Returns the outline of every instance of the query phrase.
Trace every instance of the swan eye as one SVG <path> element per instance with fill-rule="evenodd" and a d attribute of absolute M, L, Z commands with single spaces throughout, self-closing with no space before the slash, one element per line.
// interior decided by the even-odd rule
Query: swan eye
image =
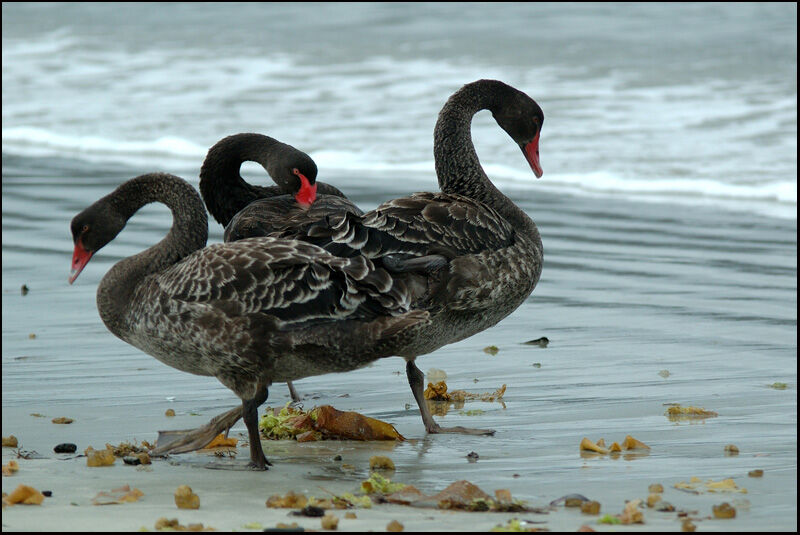
<path fill-rule="evenodd" d="M 82 229 L 82 233 L 84 233 L 88 231 L 89 229 L 89 225 L 87 224 L 85 224 Z"/>
<path fill-rule="evenodd" d="M 302 175 L 301 174 L 300 172 L 297 168 L 293 168 L 292 171 L 292 173 L 298 176 Z"/>

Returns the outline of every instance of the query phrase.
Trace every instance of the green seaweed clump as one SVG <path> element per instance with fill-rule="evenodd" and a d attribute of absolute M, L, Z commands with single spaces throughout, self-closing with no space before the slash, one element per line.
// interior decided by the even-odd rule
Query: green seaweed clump
<path fill-rule="evenodd" d="M 606 514 L 598 519 L 598 523 L 603 524 L 620 524 L 622 523 L 621 519 L 614 515 Z"/>
<path fill-rule="evenodd" d="M 406 487 L 406 485 L 401 483 L 393 483 L 388 479 L 375 472 L 373 472 L 368 480 L 361 482 L 361 490 L 367 494 L 381 493 L 382 494 L 391 494 L 399 491 Z"/>

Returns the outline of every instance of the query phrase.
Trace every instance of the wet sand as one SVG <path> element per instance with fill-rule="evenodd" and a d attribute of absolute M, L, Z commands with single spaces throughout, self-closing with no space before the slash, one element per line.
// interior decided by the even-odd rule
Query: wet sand
<path fill-rule="evenodd" d="M 395 479 L 431 494 L 465 478 L 491 495 L 500 488 L 538 508 L 572 492 L 601 502 L 602 513 L 620 514 L 626 500 L 647 498 L 648 484 L 662 483 L 665 498 L 679 510 L 697 511 L 698 531 L 797 530 L 796 222 L 699 207 L 672 206 L 548 194 L 544 180 L 507 194 L 533 216 L 542 234 L 545 252 L 544 273 L 531 298 L 497 326 L 418 360 L 421 370 L 444 369 L 449 388 L 488 393 L 507 384 L 503 403 L 470 402 L 437 418 L 441 424 L 496 428 L 495 437 L 426 436 L 398 357 L 350 373 L 307 378 L 295 383 L 307 408 L 325 404 L 391 422 L 408 440 L 398 445 L 351 443 L 304 444 L 265 442 L 266 453 L 276 465 L 265 474 L 202 469 L 208 458 L 191 454 L 176 456 L 177 464 L 157 460 L 147 472 L 120 463 L 110 468 L 87 468 L 84 459 L 58 460 L 52 449 L 57 443 L 74 442 L 80 450 L 134 440 L 155 441 L 157 430 L 192 428 L 236 404 L 235 396 L 213 379 L 179 373 L 112 336 L 98 319 L 95 302 L 96 284 L 114 262 L 159 241 L 172 219 L 163 207 L 145 207 L 110 246 L 97 255 L 73 287 L 66 284 L 71 250 L 67 221 L 89 202 L 105 194 L 134 172 L 97 168 L 81 188 L 64 188 L 52 169 L 30 175 L 31 162 L 4 158 L 3 197 L 2 434 L 18 436 L 23 450 L 36 451 L 49 459 L 19 460 L 20 472 L 2 480 L 4 493 L 22 483 L 54 493 L 42 506 L 12 507 L 3 511 L 3 530 L 150 530 L 161 515 L 229 531 L 255 521 L 266 527 L 293 520 L 310 529 L 319 527 L 319 520 L 288 517 L 286 511 L 265 508 L 268 496 L 291 490 L 322 497 L 329 492 L 355 492 L 367 475 L 370 455 L 389 455 L 397 467 Z M 597 530 L 681 530 L 676 514 L 645 510 L 644 526 L 599 526 L 595 518 L 561 507 L 547 515 L 443 512 L 395 506 L 356 510 L 357 520 L 340 519 L 339 530 L 383 530 L 392 518 L 404 523 L 407 530 L 487 530 L 513 517 L 545 522 L 547 529 L 573 531 L 585 523 Z M 651 446 L 647 456 L 582 457 L 578 449 L 582 437 L 619 441 L 629 434 Z M 405 192 L 386 179 L 384 192 L 351 176 L 330 177 L 364 208 Z M 687 494 L 672 487 L 693 477 L 717 481 L 731 477 L 747 494 Z M 89 505 L 95 494 L 127 484 L 142 490 L 145 496 L 137 503 L 101 507 Z M 719 414 L 701 422 L 672 422 L 664 415 L 669 403 L 701 407 Z M 199 511 L 177 510 L 171 497 L 176 487 L 189 484 L 202 499 Z M 734 520 L 710 520 L 711 506 L 727 501 L 738 509 Z M 273 385 L 266 406 L 283 406 L 289 399 L 285 385 Z M 331 458 L 338 454 L 357 471 L 343 473 Z M 523 343 L 544 336 L 551 341 L 546 348 Z M 58 415 L 76 419 L 70 426 L 50 423 Z M 220 241 L 222 230 L 212 224 L 210 242 Z M 728 443 L 739 447 L 738 456 L 725 456 Z M 746 476 L 753 469 L 765 470 L 762 479 Z M 473 464 L 465 457 L 474 450 L 480 458 Z M 168 407 L 177 411 L 174 419 L 163 416 Z M 494 356 L 483 351 L 492 344 L 499 349 Z M 3 464 L 15 454 L 4 447 Z M 769 386 L 785 382 L 784 391 Z"/>
<path fill-rule="evenodd" d="M 208 453 L 183 454 L 137 467 L 125 465 L 120 458 L 112 467 L 87 468 L 85 457 L 52 453 L 53 443 L 80 436 L 79 449 L 88 444 L 100 449 L 107 438 L 150 435 L 134 431 L 152 426 L 154 419 L 163 426 L 181 428 L 197 424 L 197 417 L 189 415 L 157 419 L 134 413 L 112 419 L 111 411 L 99 409 L 81 414 L 68 426 L 51 424 L 49 418 L 38 418 L 26 428 L 21 450 L 38 452 L 45 458 L 17 459 L 21 469 L 15 475 L 3 478 L 3 492 L 9 492 L 22 483 L 53 492 L 41 506 L 19 505 L 3 509 L 3 531 L 152 531 L 159 517 L 176 518 L 182 524 L 200 523 L 220 531 L 256 531 L 294 522 L 308 530 L 320 530 L 320 518 L 289 516 L 290 510 L 265 507 L 268 497 L 292 491 L 319 498 L 346 493 L 358 493 L 359 482 L 369 477 L 369 457 L 378 454 L 393 458 L 397 467 L 392 481 L 408 482 L 420 468 L 418 459 L 437 442 L 454 442 L 447 436 L 416 438 L 397 444 L 330 441 L 300 444 L 289 441 L 264 441 L 265 451 L 275 466 L 262 473 L 208 468 L 241 461 L 221 460 Z M 679 477 L 658 477 L 638 468 L 670 448 L 655 442 L 649 454 L 624 454 L 614 461 L 608 456 L 579 456 L 576 443 L 568 444 L 579 478 L 569 472 L 559 481 L 546 483 L 523 473 L 516 477 L 507 473 L 504 488 L 527 489 L 536 498 L 525 501 L 531 506 L 545 509 L 550 501 L 576 491 L 602 503 L 600 515 L 588 515 L 575 508 L 552 507 L 548 513 L 504 513 L 448 511 L 388 504 L 352 509 L 357 519 L 345 519 L 343 510 L 332 510 L 339 519 L 339 531 L 384 531 L 392 519 L 402 523 L 406 531 L 487 531 L 514 518 L 531 522 L 526 526 L 573 532 L 585 524 L 597 531 L 681 531 L 681 519 L 677 513 L 658 512 L 643 505 L 644 523 L 619 526 L 597 524 L 599 516 L 621 513 L 626 500 L 647 498 L 647 485 L 660 481 L 665 488 L 663 498 L 693 519 L 698 531 L 783 531 L 792 529 L 790 496 L 796 483 L 792 471 L 766 468 L 763 478 L 747 477 L 746 468 L 770 467 L 775 461 L 743 450 L 738 457 L 724 457 L 718 443 L 693 444 L 693 458 L 717 458 L 730 466 L 725 474 L 748 492 L 690 494 L 672 487 Z M 473 465 L 464 458 L 452 459 L 461 467 L 460 474 L 428 466 L 430 484 L 425 492 L 436 493 L 458 478 L 473 480 L 492 496 L 495 489 L 482 483 L 472 473 L 471 467 L 495 462 L 482 456 Z M 90 502 L 99 493 L 125 485 L 145 493 L 136 503 L 96 506 Z M 189 485 L 200 498 L 199 510 L 177 509 L 172 496 L 179 485 Z M 738 509 L 733 520 L 710 519 L 712 507 L 726 501 Z M 4 426 L 34 418 L 17 410 L 4 412 Z M 466 441 L 480 451 L 480 443 L 504 441 L 503 435 Z M 17 457 L 13 449 L 3 447 L 3 464 Z M 769 524 L 762 513 L 768 510 L 776 522 Z M 240 449 L 239 459 L 247 459 L 247 447 Z M 237 426 L 231 436 L 245 435 Z M 117 431 L 122 420 L 129 431 Z M 686 430 L 703 428 L 701 423 Z M 687 477 L 695 472 L 681 470 Z"/>

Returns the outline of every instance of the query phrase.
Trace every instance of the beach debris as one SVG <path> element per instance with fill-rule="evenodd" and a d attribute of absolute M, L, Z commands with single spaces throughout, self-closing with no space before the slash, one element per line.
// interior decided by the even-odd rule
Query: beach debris
<path fill-rule="evenodd" d="M 577 532 L 595 532 L 596 530 L 587 525 L 583 525 L 578 528 Z"/>
<path fill-rule="evenodd" d="M 70 424 L 74 422 L 75 421 L 71 418 L 65 417 L 57 417 L 50 420 L 55 424 Z"/>
<path fill-rule="evenodd" d="M 662 500 L 658 501 L 654 506 L 655 510 L 661 512 L 674 512 L 676 509 L 674 505 L 662 499 Z"/>
<path fill-rule="evenodd" d="M 393 483 L 388 479 L 377 473 L 373 472 L 368 479 L 361 482 L 361 491 L 367 494 L 392 494 L 403 489 L 406 485 L 402 483 Z"/>
<path fill-rule="evenodd" d="M 784 390 L 788 388 L 788 387 L 787 383 L 780 382 L 776 382 L 768 386 L 770 388 L 778 390 Z"/>
<path fill-rule="evenodd" d="M 696 531 L 696 526 L 689 518 L 685 518 L 682 520 L 681 531 L 684 532 L 692 532 Z"/>
<path fill-rule="evenodd" d="M 691 406 L 687 407 L 683 407 L 676 403 L 674 406 L 669 407 L 665 413 L 669 420 L 675 422 L 683 421 L 702 420 L 708 418 L 717 417 L 718 413 L 698 407 Z"/>
<path fill-rule="evenodd" d="M 580 504 L 580 508 L 583 514 L 597 515 L 600 513 L 601 505 L 598 501 L 587 501 Z"/>
<path fill-rule="evenodd" d="M 338 517 L 332 513 L 326 513 L 321 519 L 321 528 L 325 530 L 337 530 L 339 521 Z"/>
<path fill-rule="evenodd" d="M 200 500 L 198 495 L 194 493 L 188 485 L 181 485 L 176 490 L 174 494 L 174 499 L 176 506 L 180 509 L 198 509 L 200 506 Z"/>
<path fill-rule="evenodd" d="M 137 466 L 142 464 L 140 459 L 138 457 L 130 456 L 125 456 L 127 457 L 123 457 L 123 460 L 124 464 L 129 465 Z"/>
<path fill-rule="evenodd" d="M 649 446 L 628 434 L 624 439 L 622 447 L 618 442 L 613 442 L 610 447 L 606 448 L 604 438 L 600 438 L 596 443 L 585 437 L 581 441 L 579 448 L 583 456 L 585 451 L 599 454 L 618 453 L 622 451 L 624 446 L 624 450 L 650 450 Z"/>
<path fill-rule="evenodd" d="M 488 346 L 483 349 L 484 352 L 493 356 L 497 354 L 499 350 L 497 346 L 491 345 L 492 346 Z"/>
<path fill-rule="evenodd" d="M 756 470 L 749 471 L 748 474 L 749 477 L 763 477 L 764 471 L 761 469 L 754 469 Z"/>
<path fill-rule="evenodd" d="M 383 456 L 372 456 L 369 460 L 369 464 L 370 470 L 376 470 L 380 469 L 385 470 L 395 470 L 395 466 L 393 462 L 389 457 Z"/>
<path fill-rule="evenodd" d="M 18 446 L 18 438 L 13 435 L 11 435 L 7 437 L 2 437 L 2 447 L 6 447 L 17 448 Z"/>
<path fill-rule="evenodd" d="M 95 450 L 90 446 L 85 452 L 87 460 L 87 467 L 96 467 L 109 466 L 113 465 L 116 459 L 116 458 L 112 449 Z"/>
<path fill-rule="evenodd" d="M 665 370 L 660 370 L 658 373 L 658 375 L 664 378 L 668 378 L 670 376 L 670 372 L 668 370 L 664 369 Z"/>
<path fill-rule="evenodd" d="M 325 508 L 314 505 L 307 505 L 298 511 L 294 511 L 290 514 L 294 516 L 319 517 L 323 517 L 325 514 Z"/>
<path fill-rule="evenodd" d="M 652 508 L 658 503 L 663 500 L 662 499 L 662 495 L 659 493 L 650 493 L 647 498 L 646 503 L 648 508 Z"/>
<path fill-rule="evenodd" d="M 565 495 L 550 502 L 551 506 L 565 505 L 567 507 L 578 507 L 584 502 L 590 501 L 588 498 L 580 494 L 573 493 L 571 494 Z"/>
<path fill-rule="evenodd" d="M 730 492 L 747 493 L 747 489 L 738 487 L 733 479 L 730 478 L 718 481 L 709 480 L 704 483 L 699 477 L 692 477 L 689 482 L 680 482 L 675 484 L 674 487 L 679 490 L 682 490 L 698 494 L 703 491 L 714 492 Z"/>
<path fill-rule="evenodd" d="M 344 517 L 347 519 L 357 519 L 357 517 L 356 513 L 348 511 L 348 512 L 345 513 Z"/>
<path fill-rule="evenodd" d="M 39 413 L 31 413 L 30 416 L 35 417 L 41 418 L 45 418 L 46 416 L 46 415 Z"/>
<path fill-rule="evenodd" d="M 650 449 L 650 447 L 644 443 L 635 438 L 630 435 L 627 435 L 623 443 L 625 450 L 638 449 Z"/>
<path fill-rule="evenodd" d="M 656 483 L 648 486 L 648 491 L 651 493 L 659 493 L 659 494 L 664 492 L 664 488 L 662 484 L 658 483 Z"/>
<path fill-rule="evenodd" d="M 447 393 L 448 386 L 443 380 L 437 383 L 429 383 L 423 395 L 426 400 L 437 401 L 460 402 L 471 400 L 477 400 L 486 402 L 490 402 L 502 399 L 507 387 L 504 383 L 499 389 L 492 393 L 472 393 L 461 390 L 457 390 Z"/>
<path fill-rule="evenodd" d="M 77 445 L 72 443 L 62 443 L 54 446 L 54 453 L 75 453 L 77 450 Z"/>
<path fill-rule="evenodd" d="M 18 504 L 27 505 L 41 505 L 45 497 L 41 492 L 30 486 L 21 484 L 16 487 L 16 489 L 2 499 L 3 505 L 14 505 Z"/>
<path fill-rule="evenodd" d="M 174 417 L 176 414 L 174 410 L 175 409 L 170 408 L 165 411 L 165 416 L 168 417 Z"/>
<path fill-rule="evenodd" d="M 108 492 L 104 491 L 99 492 L 92 500 L 92 505 L 107 505 L 128 503 L 138 501 L 140 497 L 145 494 L 137 488 L 131 489 L 129 485 L 126 485 L 112 490 Z"/>
<path fill-rule="evenodd" d="M 406 440 L 391 424 L 350 411 L 339 411 L 328 404 L 307 411 L 287 405 L 281 409 L 268 408 L 259 421 L 259 427 L 264 437 L 270 439 L 294 439 L 301 441 L 336 439 L 367 440 Z"/>
<path fill-rule="evenodd" d="M 273 495 L 268 498 L 266 502 L 266 507 L 271 508 L 304 508 L 308 503 L 308 499 L 302 494 L 298 494 L 290 490 L 283 496 L 277 495 Z"/>
<path fill-rule="evenodd" d="M 466 455 L 468 462 L 474 463 L 475 461 L 476 463 L 479 458 L 479 454 L 473 451 L 472 451 Z"/>
<path fill-rule="evenodd" d="M 30 333 L 28 336 L 29 339 L 34 339 L 36 338 L 36 334 L 34 333 Z"/>
<path fill-rule="evenodd" d="M 25 284 L 24 283 L 21 287 L 21 295 L 24 296 L 28 294 L 29 292 L 29 287 Z"/>
<path fill-rule="evenodd" d="M 496 489 L 494 493 L 495 493 L 495 500 L 500 503 L 512 503 L 512 496 L 510 490 L 506 489 Z"/>
<path fill-rule="evenodd" d="M 447 392 L 447 386 L 444 380 L 436 383 L 428 383 L 427 387 L 423 394 L 423 395 L 426 400 L 437 401 L 450 401 L 450 396 Z"/>
<path fill-rule="evenodd" d="M 233 438 L 227 438 L 221 433 L 215 437 L 205 446 L 200 450 L 201 452 L 211 450 L 230 448 L 236 448 L 239 439 Z"/>
<path fill-rule="evenodd" d="M 19 470 L 19 466 L 16 460 L 11 460 L 6 464 L 2 466 L 2 476 L 11 476 Z"/>
<path fill-rule="evenodd" d="M 524 342 L 525 345 L 533 345 L 545 348 L 547 347 L 549 343 L 549 339 L 546 337 L 540 337 L 540 338 Z"/>
<path fill-rule="evenodd" d="M 540 368 L 542 367 L 541 363 L 537 362 L 533 363 L 532 362 L 532 366 L 536 368 Z"/>
<path fill-rule="evenodd" d="M 605 515 L 599 518 L 597 523 L 604 524 L 621 524 L 622 522 L 618 516 L 609 514 L 605 514 Z"/>
<path fill-rule="evenodd" d="M 206 527 L 201 523 L 191 523 L 186 526 L 180 524 L 177 518 L 169 519 L 165 517 L 161 517 L 156 520 L 154 527 L 156 531 L 217 531 L 211 527 Z"/>
<path fill-rule="evenodd" d="M 387 531 L 392 532 L 402 532 L 404 529 L 404 525 L 396 520 L 393 520 L 387 524 L 386 529 Z"/>
<path fill-rule="evenodd" d="M 734 518 L 736 515 L 736 509 L 727 502 L 723 502 L 722 504 L 712 506 L 712 510 L 714 518 L 727 519 Z"/>
<path fill-rule="evenodd" d="M 724 447 L 724 452 L 726 456 L 735 456 L 739 454 L 739 449 L 736 445 L 732 444 L 729 444 Z"/>
<path fill-rule="evenodd" d="M 631 524 L 644 524 L 644 519 L 642 511 L 638 507 L 643 501 L 639 499 L 635 499 L 627 502 L 623 511 L 619 517 L 621 523 L 626 525 Z"/>
<path fill-rule="evenodd" d="M 609 450 L 603 447 L 598 444 L 593 442 L 585 436 L 581 441 L 580 446 L 580 450 L 585 451 L 591 451 L 603 454 L 609 453 Z"/>

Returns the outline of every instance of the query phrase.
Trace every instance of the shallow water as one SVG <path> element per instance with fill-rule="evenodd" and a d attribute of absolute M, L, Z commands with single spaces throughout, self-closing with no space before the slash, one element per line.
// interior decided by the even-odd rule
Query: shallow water
<path fill-rule="evenodd" d="M 354 13 L 319 24 L 317 38 L 288 49 L 273 32 L 259 34 L 279 51 L 258 62 L 233 61 L 238 50 L 253 60 L 264 43 L 219 44 L 218 57 L 208 66 L 210 43 L 195 43 L 186 27 L 156 48 L 131 29 L 114 44 L 87 21 L 87 14 L 117 17 L 103 6 L 54 6 L 55 14 L 36 7 L 3 5 L 2 362 L 3 435 L 23 435 L 27 426 L 43 425 L 29 413 L 84 418 L 95 437 L 55 431 L 77 443 L 153 439 L 168 407 L 178 412 L 174 428 L 200 424 L 238 401 L 215 380 L 179 373 L 117 339 L 100 322 L 94 301 L 97 284 L 114 262 L 159 241 L 172 221 L 165 206 L 150 205 L 139 212 L 113 243 L 98 253 L 73 286 L 67 284 L 72 247 L 68 223 L 76 213 L 130 177 L 156 169 L 180 174 L 194 183 L 206 148 L 230 132 L 258 130 L 309 151 L 321 169 L 321 178 L 340 187 L 363 209 L 412 191 L 436 189 L 430 147 L 436 113 L 452 90 L 478 77 L 499 77 L 532 94 L 546 111 L 541 150 L 545 176 L 536 182 L 519 153 L 487 115 L 475 117 L 476 148 L 490 177 L 538 223 L 546 258 L 541 279 L 532 296 L 500 325 L 418 360 L 421 370 L 445 369 L 449 387 L 487 393 L 507 384 L 504 404 L 472 402 L 437 419 L 443 424 L 496 428 L 496 437 L 425 436 L 399 357 L 386 359 L 360 371 L 305 379 L 296 383 L 307 407 L 328 403 L 392 422 L 409 440 L 390 449 L 401 480 L 431 491 L 463 477 L 487 489 L 509 488 L 515 496 L 541 504 L 573 491 L 598 499 L 643 497 L 648 484 L 732 477 L 749 491 L 750 506 L 730 529 L 796 530 L 797 432 L 796 17 L 782 17 L 778 7 L 695 6 L 696 13 L 718 11 L 723 23 L 694 62 L 662 61 L 667 73 L 652 69 L 643 50 L 612 42 L 603 45 L 619 61 L 606 69 L 578 43 L 551 50 L 560 62 L 523 70 L 518 54 L 501 62 L 518 26 L 488 47 L 456 53 L 427 39 L 409 40 L 400 36 L 439 34 L 444 44 L 468 42 L 452 28 L 428 27 L 427 19 L 371 6 L 360 16 L 383 21 L 385 42 L 368 54 L 357 33 L 349 45 L 315 56 L 327 34 L 357 22 Z M 628 433 L 652 446 L 648 456 L 582 459 L 577 450 L 582 437 L 621 441 Z M 773 30 L 744 59 L 758 77 L 748 81 L 733 58 L 720 62 L 727 35 L 739 35 L 752 25 Z M 674 423 L 665 417 L 666 403 L 700 406 L 720 414 L 701 423 Z M 314 458 L 314 447 L 266 444 L 267 454 L 278 463 Z M 634 23 L 592 5 L 585 16 L 616 21 L 619 32 L 656 13 L 637 5 L 629 14 Z M 285 385 L 273 386 L 268 405 L 288 402 Z M 692 24 L 678 49 L 704 42 Z M 481 28 L 479 13 L 458 15 L 464 28 Z M 217 80 L 206 69 L 227 68 L 236 85 Z M 223 15 L 211 12 L 178 13 L 185 21 Z M 55 51 L 69 59 L 57 70 L 46 58 Z M 692 497 L 673 491 L 672 503 L 692 507 Z M 564 21 L 560 6 L 545 6 L 546 17 Z M 130 25 L 161 24 L 137 12 Z M 543 335 L 551 341 L 546 348 L 522 344 Z M 209 242 L 221 241 L 222 229 L 212 222 Z M 740 456 L 723 456 L 724 445 L 737 444 Z M 177 73 L 178 82 L 161 91 L 167 73 Z M 251 180 L 263 180 L 263 171 L 244 166 Z M 761 481 L 745 477 L 755 467 L 766 471 Z M 44 13 L 27 37 L 19 30 Z M 656 32 L 652 39 L 666 47 L 670 40 Z M 478 463 L 466 462 L 470 450 L 479 453 Z M 493 357 L 482 350 L 491 344 L 500 349 Z M 286 5 L 284 17 L 302 16 Z M 640 42 L 635 31 L 619 34 Z M 708 522 L 702 529 L 728 529 Z"/>

